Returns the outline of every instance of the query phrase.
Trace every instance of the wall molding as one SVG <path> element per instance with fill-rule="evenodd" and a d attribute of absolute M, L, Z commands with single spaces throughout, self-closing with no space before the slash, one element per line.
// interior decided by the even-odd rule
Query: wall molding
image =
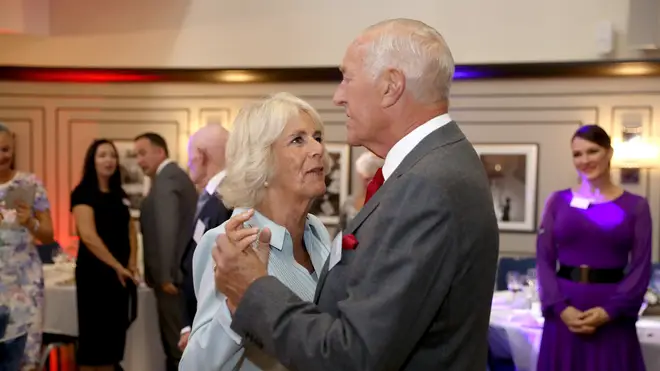
<path fill-rule="evenodd" d="M 305 83 L 336 82 L 341 80 L 341 74 L 337 67 L 281 68 L 253 68 L 201 69 L 95 68 L 12 66 L 0 66 L 0 81 L 49 82 L 84 83 L 157 83 L 161 82 L 242 84 L 251 83 Z M 481 80 L 547 78 L 643 77 L 660 76 L 660 59 L 646 60 L 596 61 L 489 64 L 457 65 L 454 80 Z"/>
<path fill-rule="evenodd" d="M 155 123 L 170 122 L 157 130 L 182 151 L 189 134 L 211 119 L 229 123 L 244 104 L 276 91 L 289 91 L 308 101 L 321 113 L 326 125 L 326 140 L 332 142 L 345 140 L 345 111 L 333 105 L 332 98 L 336 81 L 294 84 L 229 84 L 209 83 L 187 84 L 160 80 L 154 83 L 94 84 L 42 83 L 25 79 L 0 83 L 0 119 L 33 119 L 32 167 L 43 174 L 53 207 L 52 211 L 58 238 L 65 246 L 73 240 L 69 203 L 70 193 L 86 144 L 82 141 L 92 138 L 93 130 L 110 138 L 129 138 L 138 132 L 153 128 Z M 539 154 L 539 185 L 537 199 L 539 207 L 551 192 L 573 184 L 576 180 L 568 146 L 570 135 L 582 124 L 596 122 L 610 130 L 616 130 L 617 117 L 626 109 L 638 110 L 644 113 L 651 126 L 644 129 L 650 134 L 660 134 L 660 76 L 649 78 L 601 78 L 594 73 L 575 77 L 596 76 L 592 79 L 569 78 L 526 80 L 470 80 L 457 82 L 453 88 L 451 113 L 473 142 L 541 142 Z M 534 256 L 535 235 L 512 233 L 500 233 L 501 256 Z M 648 196 L 654 220 L 660 218 L 660 171 L 648 171 L 638 186 L 630 187 L 630 191 Z M 28 147 L 28 123 L 24 122 L 22 146 Z M 660 239 L 654 238 L 654 261 L 660 256 Z M 357 147 L 351 149 L 350 159 L 355 159 L 364 149 Z M 660 223 L 654 223 L 654 234 L 660 232 Z M 180 152 L 178 160 L 183 167 L 184 152 Z M 175 121 L 180 123 L 178 133 L 172 125 Z M 8 71 L 0 65 L 0 74 Z M 548 64 L 535 64 L 541 69 Z"/>

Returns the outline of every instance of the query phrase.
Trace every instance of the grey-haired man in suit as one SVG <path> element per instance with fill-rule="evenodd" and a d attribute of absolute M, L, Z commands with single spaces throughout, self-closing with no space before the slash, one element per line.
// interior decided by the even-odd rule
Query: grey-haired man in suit
<path fill-rule="evenodd" d="M 479 157 L 456 123 L 447 115 L 454 64 L 449 48 L 436 30 L 419 21 L 400 19 L 382 22 L 369 28 L 348 47 L 341 68 L 344 77 L 335 94 L 334 102 L 346 109 L 348 144 L 364 146 L 386 161 L 368 188 L 370 198 L 333 245 L 331 255 L 320 275 L 314 303 L 304 302 L 274 277 L 267 276 L 266 266 L 249 246 L 250 238 L 242 238 L 241 217 L 227 223 L 227 235 L 220 235 L 214 254 L 216 287 L 227 296 L 228 306 L 233 313 L 232 329 L 249 344 L 274 355 L 290 370 L 338 371 L 414 370 L 419 371 L 482 371 L 486 369 L 488 327 L 499 245 L 499 234 L 488 180 Z"/>
<path fill-rule="evenodd" d="M 166 356 L 166 371 L 177 371 L 182 354 L 178 344 L 183 318 L 179 288 L 182 278 L 180 263 L 186 247 L 192 235 L 192 224 L 196 209 L 197 195 L 196 189 L 189 177 L 174 161 L 170 160 L 167 144 L 163 137 L 155 133 L 144 133 L 135 138 L 135 148 L 138 163 L 146 175 L 151 178 L 151 189 L 141 205 L 140 224 L 142 233 L 145 280 L 148 285 L 153 288 L 156 298 L 161 339 Z"/>

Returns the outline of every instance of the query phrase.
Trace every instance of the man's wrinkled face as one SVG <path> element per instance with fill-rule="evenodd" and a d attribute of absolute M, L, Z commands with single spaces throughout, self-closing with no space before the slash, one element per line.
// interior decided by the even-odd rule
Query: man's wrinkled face
<path fill-rule="evenodd" d="M 336 105 L 344 107 L 347 118 L 346 124 L 348 144 L 355 146 L 366 146 L 373 142 L 384 124 L 382 118 L 383 110 L 381 105 L 382 96 L 377 86 L 377 82 L 365 68 L 363 42 L 358 39 L 349 46 L 342 62 L 341 69 L 343 76 L 342 81 L 336 89 L 333 100 Z"/>

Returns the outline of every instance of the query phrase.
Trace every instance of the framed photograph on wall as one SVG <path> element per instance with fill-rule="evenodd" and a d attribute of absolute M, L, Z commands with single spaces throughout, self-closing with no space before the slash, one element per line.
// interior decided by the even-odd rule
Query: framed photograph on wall
<path fill-rule="evenodd" d="M 326 143 L 326 149 L 330 158 L 330 169 L 329 173 L 326 177 L 326 193 L 312 204 L 310 213 L 316 215 L 325 225 L 335 225 L 339 224 L 340 218 L 340 212 L 348 196 L 350 180 L 350 146 L 343 143 Z"/>
<path fill-rule="evenodd" d="M 500 231 L 523 232 L 534 232 L 536 228 L 536 217 L 538 177 L 538 144 L 474 144 L 475 148 L 487 173 L 492 194 L 495 211 L 498 221 Z"/>
<path fill-rule="evenodd" d="M 143 200 L 146 196 L 150 188 L 150 180 L 143 172 L 137 162 L 137 158 L 134 149 L 134 140 L 113 140 L 118 152 L 118 156 L 123 187 L 128 196 L 130 203 L 130 210 L 132 218 L 139 218 L 140 214 L 140 207 Z"/>

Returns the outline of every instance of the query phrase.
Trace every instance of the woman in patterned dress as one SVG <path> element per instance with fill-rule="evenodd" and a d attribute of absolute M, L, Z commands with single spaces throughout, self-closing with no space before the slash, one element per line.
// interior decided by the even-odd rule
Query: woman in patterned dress
<path fill-rule="evenodd" d="M 9 311 L 9 322 L 5 332 L 0 339 L 0 371 L 36 370 L 39 362 L 41 347 L 44 288 L 42 265 L 33 241 L 38 240 L 44 243 L 53 243 L 53 230 L 49 203 L 46 192 L 41 182 L 32 174 L 14 170 L 14 138 L 12 132 L 6 127 L 0 124 L 0 199 L 4 200 L 9 190 L 16 188 L 31 188 L 35 190 L 34 202 L 32 206 L 19 202 L 15 210 L 2 207 L 0 230 L 0 306 L 4 306 Z"/>

